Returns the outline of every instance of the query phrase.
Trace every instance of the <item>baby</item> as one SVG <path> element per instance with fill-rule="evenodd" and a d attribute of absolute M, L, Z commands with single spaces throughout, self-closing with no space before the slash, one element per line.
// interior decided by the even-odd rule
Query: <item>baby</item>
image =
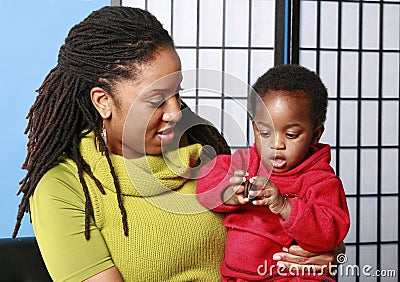
<path fill-rule="evenodd" d="M 313 252 L 322 252 L 334 249 L 347 235 L 350 223 L 344 190 L 341 182 L 330 165 L 331 156 L 330 145 L 318 143 L 324 131 L 328 100 L 327 90 L 317 74 L 299 65 L 280 65 L 272 68 L 259 78 L 253 86 L 255 92 L 249 96 L 249 110 L 252 120 L 255 142 L 254 146 L 248 149 L 238 150 L 232 155 L 220 155 L 202 168 L 197 185 L 197 197 L 202 204 L 213 211 L 227 213 L 223 223 L 227 230 L 227 235 L 224 260 L 221 266 L 222 281 L 261 281 L 272 279 L 276 281 L 298 280 L 309 279 L 319 281 L 334 281 L 332 277 L 318 273 L 309 269 L 305 271 L 293 269 L 280 269 L 272 259 L 272 255 L 293 244 L 297 244 L 304 249 Z"/>

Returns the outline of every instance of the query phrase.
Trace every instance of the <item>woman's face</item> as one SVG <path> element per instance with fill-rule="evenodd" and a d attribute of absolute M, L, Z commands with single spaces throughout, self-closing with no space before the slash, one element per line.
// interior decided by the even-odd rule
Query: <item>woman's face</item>
<path fill-rule="evenodd" d="M 279 172 L 284 172 L 294 168 L 302 162 L 306 157 L 309 151 L 311 145 L 317 143 L 323 131 L 323 125 L 314 126 L 310 113 L 310 102 L 306 95 L 297 95 L 288 91 L 272 91 L 262 98 L 264 105 L 260 105 L 256 111 L 253 126 L 257 150 L 262 159 L 263 163 L 274 171 Z"/>
<path fill-rule="evenodd" d="M 119 82 L 114 89 L 114 96 L 112 100 L 112 109 L 110 117 L 104 121 L 107 132 L 107 145 L 110 152 L 130 158 L 136 158 L 148 153 L 152 155 L 161 153 L 163 146 L 171 141 L 174 137 L 174 128 L 176 124 L 181 118 L 179 92 L 182 78 L 181 73 L 181 65 L 180 60 L 176 52 L 173 48 L 163 48 L 158 50 L 154 59 L 138 68 L 138 79 Z"/>

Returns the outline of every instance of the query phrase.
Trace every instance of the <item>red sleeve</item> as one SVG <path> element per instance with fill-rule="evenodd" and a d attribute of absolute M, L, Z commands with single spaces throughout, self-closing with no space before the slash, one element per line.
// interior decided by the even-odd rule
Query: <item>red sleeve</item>
<path fill-rule="evenodd" d="M 210 162 L 201 168 L 200 175 L 197 182 L 196 192 L 198 201 L 204 206 L 215 212 L 230 212 L 238 209 L 242 207 L 241 205 L 237 206 L 233 206 L 225 205 L 222 201 L 222 194 L 225 189 L 230 186 L 229 180 L 234 174 L 234 170 L 243 169 L 252 174 L 257 171 L 258 165 L 258 160 L 252 160 L 256 157 L 256 153 L 252 152 L 252 149 L 245 149 L 243 150 L 238 150 L 232 155 L 219 155 Z"/>
<path fill-rule="evenodd" d="M 302 190 L 306 191 L 303 196 L 300 192 L 299 199 L 290 199 L 292 206 L 292 210 L 289 216 L 285 221 L 281 219 L 281 225 L 285 232 L 295 240 L 303 248 L 309 251 L 316 252 L 320 252 L 333 250 L 338 244 L 342 242 L 347 234 L 350 224 L 349 214 L 343 187 L 340 179 L 330 173 L 326 179 L 321 179 L 323 173 L 320 172 L 313 175 L 303 176 Z M 313 179 L 312 183 L 306 181 L 306 179 Z"/>

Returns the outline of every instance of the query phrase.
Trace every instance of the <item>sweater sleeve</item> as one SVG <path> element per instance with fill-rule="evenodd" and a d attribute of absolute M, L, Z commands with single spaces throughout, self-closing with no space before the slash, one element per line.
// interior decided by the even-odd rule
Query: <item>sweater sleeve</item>
<path fill-rule="evenodd" d="M 44 260 L 47 268 L 53 280 L 58 281 L 81 281 L 109 268 L 114 265 L 106 244 L 92 217 L 90 219 L 90 239 L 86 240 L 84 235 L 85 213 L 85 199 L 81 185 L 71 166 L 65 163 L 61 163 L 52 168 L 42 177 L 30 199 L 30 208 L 33 228 Z"/>
<path fill-rule="evenodd" d="M 200 203 L 207 208 L 215 212 L 230 212 L 239 208 L 239 206 L 233 206 L 225 205 L 222 200 L 222 194 L 225 189 L 230 186 L 229 180 L 235 170 L 240 168 L 235 165 L 237 161 L 235 158 L 239 157 L 235 153 L 234 155 L 219 155 L 207 164 L 201 168 L 200 175 L 197 182 L 196 193 L 197 198 Z"/>
<path fill-rule="evenodd" d="M 297 199 L 289 199 L 292 204 L 292 209 L 289 217 L 285 220 L 281 220 L 281 225 L 285 232 L 295 240 L 303 248 L 309 251 L 316 252 L 330 251 L 343 241 L 348 231 L 350 224 L 349 214 L 344 191 L 342 184 L 339 178 L 332 174 L 324 179 L 321 179 L 324 173 L 320 173 L 302 179 L 313 179 L 312 183 L 305 181 L 300 184 L 305 192 L 300 194 Z"/>

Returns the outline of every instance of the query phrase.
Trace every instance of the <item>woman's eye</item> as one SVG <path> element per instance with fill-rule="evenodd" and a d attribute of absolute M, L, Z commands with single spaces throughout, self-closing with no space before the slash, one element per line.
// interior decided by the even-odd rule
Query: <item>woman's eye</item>
<path fill-rule="evenodd" d="M 162 106 L 169 98 L 166 98 L 164 97 L 158 100 L 150 100 L 149 102 L 152 107 L 156 107 L 157 108 Z M 173 95 L 178 102 L 180 103 L 180 93 L 181 89 L 179 89 L 178 92 L 177 92 Z M 171 96 L 168 97 L 172 97 L 172 94 Z M 159 96 L 158 98 L 160 98 Z"/>
<path fill-rule="evenodd" d="M 163 104 L 165 103 L 165 99 L 162 99 L 158 101 L 150 101 L 148 102 L 152 105 L 151 106 L 155 107 L 159 107 Z"/>
<path fill-rule="evenodd" d="M 178 93 L 175 93 L 175 97 L 179 104 L 180 104 L 180 100 L 181 102 L 180 97 L 180 92 L 176 92 Z"/>

